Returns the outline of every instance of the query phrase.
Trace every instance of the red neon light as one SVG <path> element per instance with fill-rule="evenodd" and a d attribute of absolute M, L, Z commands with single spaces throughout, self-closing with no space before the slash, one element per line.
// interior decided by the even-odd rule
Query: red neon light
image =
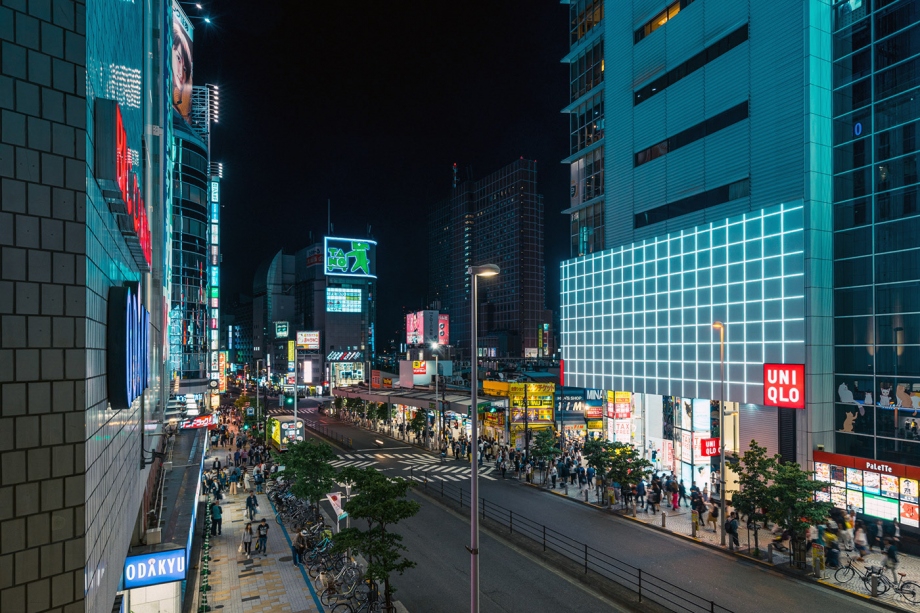
<path fill-rule="evenodd" d="M 148 220 L 145 205 L 138 184 L 136 175 L 130 172 L 131 165 L 126 133 L 123 122 L 120 106 L 116 106 L 116 136 L 117 158 L 117 181 L 123 198 L 126 204 L 128 214 L 132 219 L 133 228 L 138 238 L 145 260 L 149 266 L 152 262 L 152 250 Z"/>
<path fill-rule="evenodd" d="M 764 395 L 764 405 L 784 408 L 805 409 L 805 369 L 803 364 L 764 364 L 763 371 Z"/>

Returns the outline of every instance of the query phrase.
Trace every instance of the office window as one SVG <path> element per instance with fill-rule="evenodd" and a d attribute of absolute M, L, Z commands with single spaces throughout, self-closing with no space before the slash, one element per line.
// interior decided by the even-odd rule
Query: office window
<path fill-rule="evenodd" d="M 749 105 L 746 101 L 678 133 L 671 137 L 638 152 L 634 156 L 634 166 L 638 167 L 643 164 L 705 137 L 749 117 Z"/>
<path fill-rule="evenodd" d="M 585 36 L 602 21 L 604 14 L 604 7 L 603 0 L 578 0 L 571 3 L 570 8 L 571 25 L 570 44 L 574 45 Z"/>
<path fill-rule="evenodd" d="M 638 229 L 656 223 L 705 209 L 737 199 L 750 196 L 750 181 L 748 178 L 715 188 L 636 214 L 634 218 L 634 228 Z"/>
<path fill-rule="evenodd" d="M 639 42 L 673 18 L 683 9 L 693 2 L 693 0 L 677 0 L 669 5 L 652 19 L 634 32 L 634 44 Z"/>

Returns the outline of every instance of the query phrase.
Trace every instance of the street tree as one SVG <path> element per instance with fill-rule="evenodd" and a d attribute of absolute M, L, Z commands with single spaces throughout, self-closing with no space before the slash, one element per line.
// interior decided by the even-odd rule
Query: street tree
<path fill-rule="evenodd" d="M 284 468 L 281 475 L 291 483 L 291 490 L 294 495 L 316 505 L 331 491 L 336 482 L 336 470 L 330 464 L 336 457 L 334 450 L 328 443 L 312 439 L 290 445 L 284 457 Z"/>
<path fill-rule="evenodd" d="M 415 413 L 409 423 L 409 427 L 415 434 L 417 442 L 421 438 L 421 434 L 427 426 L 427 411 L 417 407 Z"/>
<path fill-rule="evenodd" d="M 651 472 L 653 465 L 639 454 L 638 450 L 630 444 L 595 439 L 585 443 L 582 455 L 588 465 L 594 467 L 602 488 L 605 493 L 608 483 L 618 483 L 621 487 L 629 484 L 636 483 L 642 478 Z"/>
<path fill-rule="evenodd" d="M 825 522 L 833 505 L 828 502 L 816 502 L 815 493 L 826 485 L 812 478 L 811 474 L 803 470 L 800 465 L 794 462 L 782 462 L 781 456 L 775 455 L 774 460 L 776 465 L 772 475 L 772 484 L 768 487 L 767 500 L 767 515 L 769 519 L 790 533 L 793 547 L 798 561 L 804 563 L 804 548 L 810 526 Z"/>
<path fill-rule="evenodd" d="M 393 595 L 396 591 L 391 584 L 391 577 L 395 573 L 400 575 L 417 564 L 405 557 L 406 547 L 402 544 L 403 536 L 389 530 L 401 521 L 416 515 L 420 509 L 420 503 L 406 498 L 412 483 L 400 477 L 390 478 L 373 468 L 363 468 L 347 467 L 340 473 L 339 480 L 353 486 L 355 495 L 344 504 L 344 509 L 356 523 L 366 522 L 366 529 L 356 526 L 344 529 L 336 536 L 334 551 L 354 550 L 362 554 L 367 560 L 366 578 L 372 581 L 381 581 L 384 587 L 385 611 L 393 611 Z"/>
<path fill-rule="evenodd" d="M 539 465 L 543 465 L 543 484 L 546 484 L 547 469 L 561 452 L 556 445 L 555 435 L 551 428 L 545 428 L 537 431 L 533 441 L 530 453 Z"/>
<path fill-rule="evenodd" d="M 337 410 L 342 410 L 345 406 L 345 399 L 340 396 L 336 396 L 333 400 L 333 407 Z"/>
<path fill-rule="evenodd" d="M 775 478 L 777 466 L 777 456 L 771 457 L 767 455 L 767 449 L 759 445 L 756 441 L 752 440 L 748 450 L 741 455 L 737 472 L 739 489 L 732 497 L 732 504 L 739 513 L 746 516 L 753 525 L 754 533 L 755 555 L 759 555 L 759 527 L 768 520 L 768 511 L 771 506 L 771 485 Z"/>

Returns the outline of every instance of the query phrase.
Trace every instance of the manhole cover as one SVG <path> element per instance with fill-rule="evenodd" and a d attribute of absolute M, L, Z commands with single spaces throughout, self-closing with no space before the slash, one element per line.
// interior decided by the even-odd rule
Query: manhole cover
<path fill-rule="evenodd" d="M 279 561 L 284 562 L 288 562 L 293 561 L 293 557 L 291 556 L 287 556 L 279 558 Z"/>

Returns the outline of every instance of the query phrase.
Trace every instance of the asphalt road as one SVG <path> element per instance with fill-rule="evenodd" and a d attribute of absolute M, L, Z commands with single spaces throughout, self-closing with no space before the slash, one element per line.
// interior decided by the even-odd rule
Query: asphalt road
<path fill-rule="evenodd" d="M 883 610 L 872 604 L 774 572 L 766 568 L 602 512 L 522 484 L 513 479 L 501 480 L 493 475 L 480 481 L 480 496 L 489 504 L 498 505 L 542 524 L 618 559 L 737 613 L 773 613 L 777 611 L 808 611 L 812 613 L 839 613 L 849 611 Z M 410 610 L 455 611 L 464 609 L 457 603 L 468 603 L 468 557 L 463 546 L 469 542 L 468 524 L 443 510 L 433 510 L 431 503 L 423 505 L 423 513 L 406 523 L 405 537 L 413 552 L 424 551 L 418 567 L 406 575 L 414 593 L 423 588 L 427 594 L 454 594 L 455 602 L 441 603 L 436 597 L 434 605 L 427 599 L 421 608 L 406 605 Z M 410 471 L 428 470 L 430 480 L 444 475 L 454 487 L 464 486 L 470 470 L 465 463 L 452 460 L 443 463 L 434 455 L 409 445 L 317 414 L 304 406 L 303 418 L 317 421 L 352 438 L 357 449 L 337 452 L 342 462 L 373 461 L 372 465 L 393 475 L 408 475 Z M 526 572 L 518 576 L 514 565 L 500 561 L 488 590 L 502 590 L 512 596 L 491 595 L 495 603 L 510 606 L 516 598 L 531 602 L 528 593 L 540 593 L 546 576 L 535 568 L 525 564 Z M 486 561 L 491 547 L 499 547 L 500 556 L 506 556 L 508 550 L 491 539 L 488 544 L 484 537 L 481 576 L 486 593 Z M 537 598 L 525 608 L 529 611 L 560 610 Z M 579 590 L 559 579 L 554 585 L 570 598 Z M 374 439 L 384 440 L 384 448 L 377 450 Z M 444 467 L 456 468 L 451 472 L 437 472 Z M 459 584 L 462 589 L 450 591 L 453 584 Z M 410 595 L 401 593 L 397 598 L 404 600 Z M 518 610 L 498 607 L 495 611 Z M 583 610 L 569 606 L 562 610 Z"/>

